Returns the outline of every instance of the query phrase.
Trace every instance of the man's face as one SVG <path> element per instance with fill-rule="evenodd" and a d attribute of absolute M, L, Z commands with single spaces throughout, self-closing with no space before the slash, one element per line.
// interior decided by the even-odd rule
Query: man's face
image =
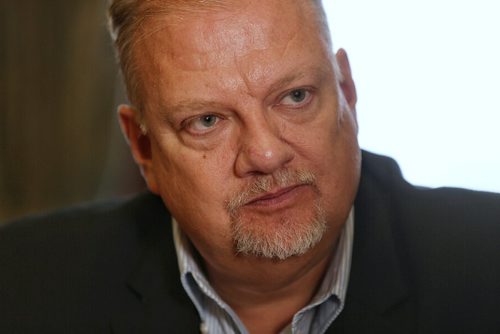
<path fill-rule="evenodd" d="M 178 15 L 153 19 L 146 24 L 145 31 L 151 31 L 138 46 L 137 56 L 144 80 L 146 107 L 144 118 L 148 133 L 135 153 L 152 191 L 159 194 L 182 228 L 206 260 L 221 259 L 240 253 L 282 259 L 301 254 L 320 244 L 333 244 L 338 231 L 346 219 L 356 192 L 359 175 L 359 150 L 356 139 L 356 123 L 353 109 L 355 101 L 339 102 L 343 95 L 338 91 L 329 47 L 321 37 L 309 4 L 293 1 L 260 1 L 257 6 L 251 1 L 240 1 L 230 9 L 193 10 Z"/>

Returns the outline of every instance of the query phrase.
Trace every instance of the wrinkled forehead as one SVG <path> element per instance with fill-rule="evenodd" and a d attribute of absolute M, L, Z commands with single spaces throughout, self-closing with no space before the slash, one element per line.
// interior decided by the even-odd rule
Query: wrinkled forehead
<path fill-rule="evenodd" d="M 312 29 L 307 29 L 306 24 L 296 6 L 285 8 L 280 12 L 281 17 L 277 16 L 275 11 L 252 10 L 252 8 L 242 8 L 238 10 L 222 11 L 205 15 L 194 15 L 189 19 L 170 24 L 168 29 L 171 33 L 169 41 L 164 41 L 164 45 L 171 47 L 170 55 L 177 59 L 181 55 L 185 55 L 187 50 L 195 54 L 217 53 L 231 57 L 239 57 L 251 52 L 264 51 L 272 46 L 282 48 L 294 38 L 298 37 L 299 31 L 310 30 L 308 35 L 312 34 Z M 223 62 L 225 59 L 214 59 L 214 61 Z M 186 38 L 178 38 L 183 35 Z M 276 8 L 278 6 L 267 6 Z"/>
<path fill-rule="evenodd" d="M 279 0 L 273 0 L 203 1 L 195 0 L 193 1 L 179 1 L 180 7 L 172 7 L 173 2 L 169 2 L 169 11 L 163 11 L 158 8 L 142 25 L 138 40 L 136 54 L 137 58 L 148 59 L 147 63 L 152 64 L 160 59 L 164 61 L 168 60 L 183 64 L 197 65 L 202 69 L 213 64 L 221 65 L 225 62 L 232 62 L 235 58 L 244 56 L 252 53 L 274 49 L 285 49 L 292 40 L 300 38 L 305 39 L 320 39 L 324 41 L 323 46 L 328 49 L 328 43 L 322 35 L 320 24 L 311 1 Z"/>
<path fill-rule="evenodd" d="M 144 97 L 151 96 L 156 86 L 163 82 L 175 80 L 174 75 L 178 74 L 180 70 L 186 72 L 208 71 L 214 68 L 232 67 L 236 61 L 243 72 L 249 73 L 257 71 L 264 71 L 268 68 L 274 67 L 281 56 L 293 57 L 292 53 L 298 54 L 313 50 L 317 53 L 326 53 L 330 52 L 328 42 L 321 33 L 321 25 L 311 1 L 281 0 L 202 1 L 182 1 L 180 7 L 172 7 L 171 1 L 167 12 L 159 7 L 142 24 L 135 51 L 135 62 L 144 87 Z M 252 62 L 244 61 L 251 57 Z M 203 6 L 193 6 L 198 3 Z"/>

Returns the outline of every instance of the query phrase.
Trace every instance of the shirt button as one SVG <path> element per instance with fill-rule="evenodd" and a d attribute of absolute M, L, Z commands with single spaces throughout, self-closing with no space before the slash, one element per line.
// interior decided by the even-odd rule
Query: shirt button
<path fill-rule="evenodd" d="M 204 323 L 206 322 L 201 322 L 200 325 L 200 333 L 203 334 L 208 334 L 208 328 L 206 324 Z"/>

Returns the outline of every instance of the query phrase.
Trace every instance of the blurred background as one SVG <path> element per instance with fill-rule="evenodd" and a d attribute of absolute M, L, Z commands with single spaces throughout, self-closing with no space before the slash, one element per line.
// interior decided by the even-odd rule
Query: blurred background
<path fill-rule="evenodd" d="M 106 0 L 53 0 L 49 1 L 31 0 L 14 1 L 10 0 L 0 0 L 0 218 L 0 222 L 20 215 L 58 208 L 75 203 L 134 192 L 144 187 L 131 158 L 116 121 L 116 105 L 125 99 L 106 26 Z"/>
<path fill-rule="evenodd" d="M 494 191 L 500 191 L 500 156 L 498 146 L 500 142 L 500 70 L 499 21 L 500 4 L 494 0 L 461 1 L 435 0 L 404 1 L 398 0 L 324 0 L 331 23 L 335 46 L 347 48 L 358 89 L 358 115 L 360 126 L 360 142 L 364 148 L 396 158 L 402 167 L 404 175 L 412 182 L 433 187 L 447 185 Z M 80 202 L 129 194 L 145 188 L 118 128 L 115 107 L 126 100 L 106 28 L 106 0 L 21 0 L 0 0 L 0 222 L 22 215 L 53 209 Z"/>

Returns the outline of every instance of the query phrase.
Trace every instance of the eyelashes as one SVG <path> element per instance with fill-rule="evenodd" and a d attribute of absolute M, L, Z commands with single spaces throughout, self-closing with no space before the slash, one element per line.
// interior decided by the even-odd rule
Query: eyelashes
<path fill-rule="evenodd" d="M 296 107 L 300 107 L 306 104 L 311 100 L 312 96 L 312 94 L 308 89 L 304 88 L 298 88 L 300 89 L 295 89 L 289 92 L 282 98 L 278 104 L 278 105 L 285 106 Z"/>
<path fill-rule="evenodd" d="M 209 112 L 205 113 L 202 113 L 186 119 L 181 122 L 181 130 L 184 131 L 193 136 L 200 136 L 207 135 L 221 126 L 221 123 L 225 121 L 226 117 L 216 112 Z M 295 88 L 286 92 L 278 98 L 276 104 L 273 105 L 281 110 L 291 109 L 292 110 L 305 109 L 312 101 L 314 97 L 314 89 L 301 87 L 303 88 Z"/>

